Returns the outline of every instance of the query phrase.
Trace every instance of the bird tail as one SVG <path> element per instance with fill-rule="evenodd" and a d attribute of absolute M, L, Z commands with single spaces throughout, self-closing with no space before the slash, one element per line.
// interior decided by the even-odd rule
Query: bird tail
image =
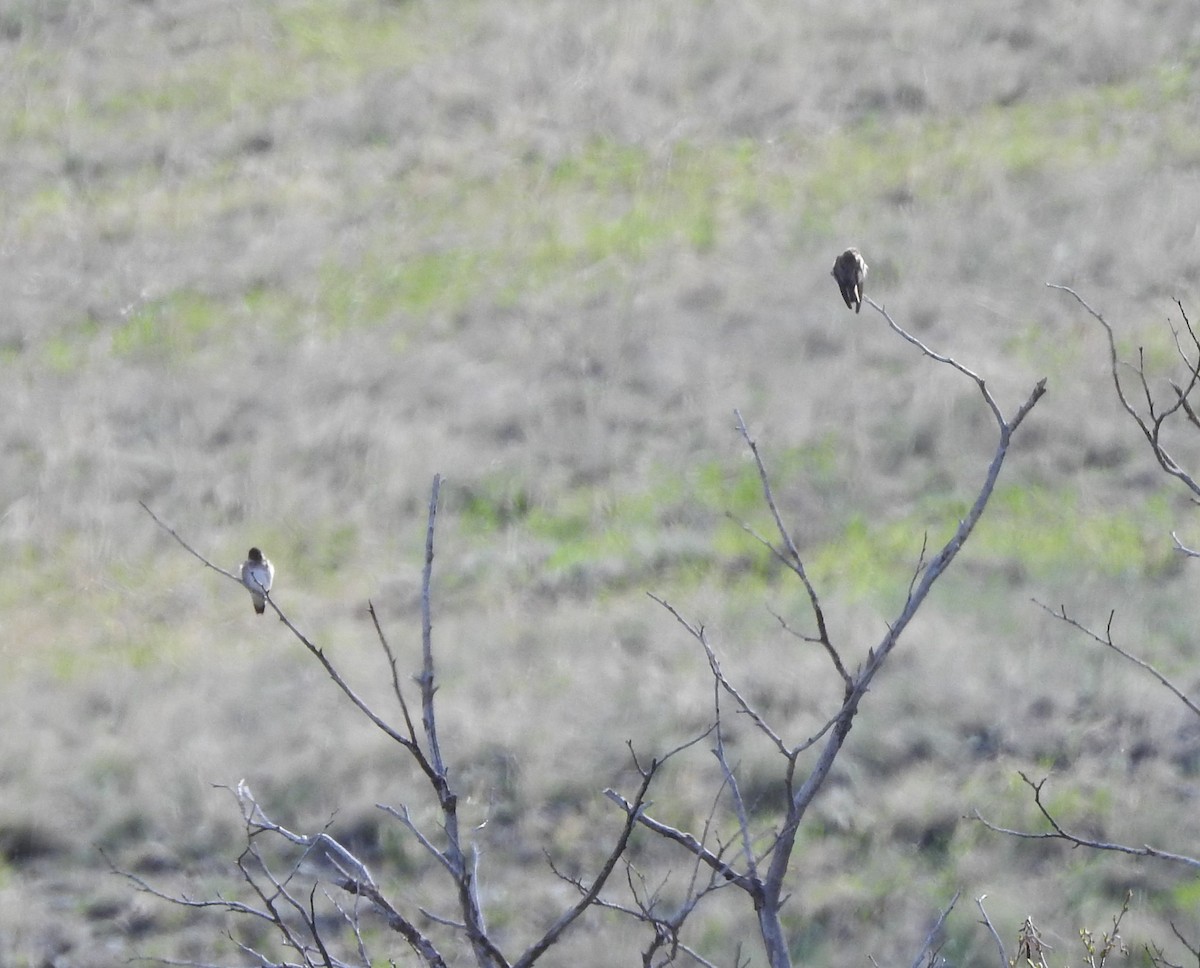
<path fill-rule="evenodd" d="M 253 602 L 256 614 L 261 615 L 265 613 L 265 599 L 261 596 L 255 595 Z"/>

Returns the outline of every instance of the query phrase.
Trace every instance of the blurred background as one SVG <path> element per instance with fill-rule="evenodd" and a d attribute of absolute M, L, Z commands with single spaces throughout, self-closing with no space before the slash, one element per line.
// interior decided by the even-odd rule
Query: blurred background
<path fill-rule="evenodd" d="M 586 878 L 621 824 L 603 788 L 632 789 L 627 741 L 651 756 L 696 735 L 712 718 L 704 654 L 647 591 L 706 628 L 727 672 L 793 744 L 836 711 L 841 685 L 821 652 L 780 628 L 812 629 L 803 593 L 729 517 L 770 528 L 734 409 L 757 439 L 848 666 L 860 662 L 902 604 L 923 544 L 944 542 L 975 495 L 995 446 L 995 424 L 974 385 L 892 335 L 877 312 L 848 313 L 828 270 L 850 243 L 871 264 L 866 293 L 930 346 L 977 370 L 1010 415 L 1042 376 L 1050 391 L 1017 435 L 989 514 L 878 680 L 797 846 L 787 923 L 796 963 L 908 963 L 955 889 L 964 890 L 942 953 L 954 965 L 993 963 L 994 948 L 969 900 L 986 893 L 989 916 L 1010 945 L 1028 913 L 1065 960 L 1082 926 L 1102 931 L 1133 889 L 1123 933 L 1133 944 L 1195 928 L 1200 882 L 1186 870 L 1010 840 L 963 818 L 976 809 L 1011 827 L 1037 824 L 1019 769 L 1040 780 L 1062 819 L 1093 835 L 1195 854 L 1200 729 L 1163 689 L 1036 606 L 1061 606 L 1132 650 L 1195 691 L 1196 569 L 1171 550 L 1170 530 L 1200 545 L 1192 504 L 1158 469 L 1113 395 L 1103 330 L 1052 282 L 1071 286 L 1112 322 L 1122 355 L 1144 361 L 1155 389 L 1181 370 L 1172 335 L 1200 286 L 1200 22 L 1186 0 L 992 3 L 620 0 L 582 5 L 564 0 L 8 0 L 0 10 L 0 703 L 0 965 L 108 966 L 136 955 L 230 963 L 238 939 L 265 945 L 248 927 L 136 895 L 102 858 L 194 897 L 234 892 L 243 830 L 229 786 L 244 778 L 274 818 L 304 832 L 329 828 L 360 850 L 401 906 L 442 904 L 445 890 L 415 843 L 373 805 L 406 803 L 430 822 L 424 790 L 397 749 L 362 720 L 277 620 L 255 617 L 247 593 L 190 558 L 138 505 L 143 501 L 200 551 L 230 569 L 256 544 L 276 563 L 275 599 L 382 711 L 395 712 L 365 604 L 374 602 L 405 671 L 418 668 L 420 571 L 431 477 L 445 474 L 433 595 L 444 747 L 479 838 L 485 906 L 508 951 L 539 934 L 571 898 L 541 853 Z M 726 893 L 694 915 L 691 942 L 717 964 L 764 963 L 748 904 Z M 652 797 L 665 820 L 698 831 L 721 780 L 703 747 L 676 763 Z M 731 740 L 757 824 L 779 816 L 783 761 L 737 723 Z M 598 912 L 555 956 L 583 967 L 635 962 L 638 938 Z M 634 857 L 654 878 L 687 860 L 642 835 Z M 1200 467 L 1196 439 L 1169 438 L 1180 462 Z M 405 957 L 373 924 L 377 952 Z"/>

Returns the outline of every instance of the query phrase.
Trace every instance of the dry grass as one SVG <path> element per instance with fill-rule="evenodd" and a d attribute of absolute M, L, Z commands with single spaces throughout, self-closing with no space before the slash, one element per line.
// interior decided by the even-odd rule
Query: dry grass
<path fill-rule="evenodd" d="M 1191 529 L 1187 507 L 1162 488 L 1107 391 L 1100 334 L 1044 281 L 1076 285 L 1163 374 L 1173 361 L 1163 321 L 1197 294 L 1195 16 L 1190 4 L 1064 3 L 1001 10 L 992 4 L 840 4 L 836 14 L 782 1 L 577 5 L 563 0 L 117 4 L 20 0 L 0 10 L 0 285 L 8 295 L 0 332 L 0 550 L 5 743 L 0 744 L 0 964 L 108 965 L 136 953 L 223 959 L 219 925 L 142 901 L 109 878 L 95 849 L 200 892 L 227 888 L 238 838 L 231 798 L 210 786 L 246 778 L 283 821 L 355 831 L 404 872 L 423 861 L 369 806 L 414 796 L 404 764 L 355 718 L 284 632 L 164 538 L 136 505 L 143 499 L 222 563 L 261 543 L 279 566 L 279 601 L 367 689 L 381 677 L 361 603 L 371 596 L 412 663 L 423 504 L 432 473 L 447 474 L 436 600 L 447 748 L 485 829 L 492 922 L 523 938 L 562 900 L 538 853 L 543 844 L 587 867 L 613 818 L 597 791 L 623 779 L 625 739 L 650 752 L 686 738 L 709 717 L 703 658 L 643 591 L 654 590 L 709 627 L 730 671 L 793 737 L 808 735 L 837 697 L 827 669 L 779 629 L 766 605 L 803 624 L 803 599 L 722 513 L 764 522 L 730 415 L 739 406 L 759 440 L 849 655 L 863 655 L 902 594 L 922 539 L 951 529 L 988 456 L 988 419 L 973 390 L 891 338 L 873 314 L 847 315 L 827 274 L 834 252 L 855 241 L 872 265 L 867 291 L 924 339 L 979 369 L 1009 408 L 1043 375 L 1051 392 L 1020 436 L 993 513 L 873 694 L 797 858 L 800 889 L 790 915 L 797 960 L 849 965 L 910 955 L 952 890 L 990 895 L 993 920 L 1010 931 L 1032 909 L 1064 951 L 1080 926 L 1102 927 L 1129 884 L 1137 891 L 1126 935 L 1163 938 L 1166 920 L 1193 917 L 1195 888 L 1178 872 L 1007 843 L 960 818 L 976 806 L 1003 822 L 1032 819 L 1015 770 L 1048 774 L 1065 815 L 1118 836 L 1186 851 L 1196 842 L 1194 726 L 1157 690 L 1029 605 L 1032 595 L 1101 625 L 1114 606 L 1121 639 L 1194 688 L 1188 667 L 1198 617 L 1189 572 L 1169 555 L 1169 528 Z M 716 772 L 700 751 L 654 797 L 684 823 L 705 809 Z M 745 911 L 717 903 L 696 932 L 719 961 L 750 933 Z M 748 781 L 768 811 L 776 762 L 749 734 L 737 738 Z M 964 965 L 990 957 L 989 942 L 960 914 L 946 953 Z M 597 964 L 595 935 L 577 939 L 563 963 Z M 672 860 L 647 843 L 648 867 Z"/>

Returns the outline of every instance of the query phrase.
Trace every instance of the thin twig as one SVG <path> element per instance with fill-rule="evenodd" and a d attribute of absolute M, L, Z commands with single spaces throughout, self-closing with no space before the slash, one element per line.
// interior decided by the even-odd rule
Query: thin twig
<path fill-rule="evenodd" d="M 1035 782 L 1021 771 L 1019 776 L 1033 791 L 1035 803 L 1043 817 L 1051 827 L 1050 831 L 1038 832 L 1020 831 L 995 825 L 983 817 L 977 809 L 973 812 L 975 819 L 992 831 L 1023 839 L 1034 840 L 1060 840 L 1075 846 L 1142 857 L 1151 857 L 1178 863 L 1195 868 L 1200 868 L 1200 859 L 1166 851 L 1146 845 L 1137 847 L 1097 840 L 1075 834 L 1065 829 L 1042 802 L 1041 792 L 1046 780 Z"/>
<path fill-rule="evenodd" d="M 1171 534 L 1175 548 L 1188 557 L 1200 557 L 1200 550 L 1193 549 L 1183 544 L 1174 530 Z"/>
<path fill-rule="evenodd" d="M 930 930 L 922 947 L 913 961 L 911 968 L 920 968 L 927 954 L 933 947 L 947 918 L 955 906 L 961 894 L 961 889 L 956 891 L 946 908 L 943 909 L 938 918 Z"/>
<path fill-rule="evenodd" d="M 799 578 L 807 593 L 817 626 L 819 639 L 840 667 L 840 661 L 829 634 L 823 609 L 815 588 L 808 577 L 800 554 L 790 532 L 784 524 L 773 494 L 769 476 L 755 440 L 751 436 L 739 410 L 734 410 L 739 432 L 750 450 L 757 469 L 764 498 L 787 552 L 787 558 L 780 557 Z"/>
<path fill-rule="evenodd" d="M 727 881 L 750 889 L 752 881 L 733 868 L 718 854 L 712 851 L 693 835 L 650 817 L 643 811 L 637 814 L 638 822 L 653 832 L 680 845 Z M 604 794 L 629 815 L 634 811 L 635 805 L 611 789 L 605 789 Z"/>
<path fill-rule="evenodd" d="M 386 804 L 377 803 L 376 807 L 398 820 L 410 831 L 424 849 L 457 880 L 463 874 L 455 860 L 435 846 L 415 824 L 406 805 L 403 805 L 398 809 Z"/>
<path fill-rule="evenodd" d="M 399 677 L 397 661 L 379 621 L 373 602 L 368 599 L 368 610 L 379 641 L 387 659 L 391 675 L 393 691 L 401 708 L 409 736 L 415 746 L 419 746 L 419 740 L 403 694 Z"/>
<path fill-rule="evenodd" d="M 784 742 L 760 714 L 727 678 L 722 671 L 718 657 L 708 641 L 706 632 L 703 626 L 693 626 L 668 602 L 651 593 L 647 593 L 649 597 L 667 611 L 701 644 L 715 680 L 735 701 L 740 711 L 751 719 L 757 727 L 785 757 L 792 755 Z"/>
<path fill-rule="evenodd" d="M 1148 673 L 1170 692 L 1194 714 L 1200 718 L 1200 706 L 1178 688 L 1152 665 L 1118 646 L 1112 639 L 1111 627 L 1115 613 L 1111 612 L 1103 637 L 1068 615 L 1064 605 L 1060 605 L 1057 610 L 1050 608 L 1034 598 L 1034 603 L 1054 617 L 1081 632 L 1096 642 L 1112 650 L 1125 659 Z"/>
<path fill-rule="evenodd" d="M 998 948 L 1000 968 L 1011 968 L 1002 939 L 992 923 L 983 905 L 983 901 L 988 897 L 985 893 L 976 899 L 976 904 L 980 911 L 983 919 L 982 923 L 985 925 L 991 934 Z"/>
<path fill-rule="evenodd" d="M 717 759 L 723 775 L 723 785 L 728 787 L 733 805 L 734 815 L 737 821 L 738 833 L 742 843 L 742 854 L 745 861 L 747 876 L 753 880 L 758 880 L 757 864 L 752 846 L 749 814 L 746 807 L 736 775 L 726 756 L 720 713 L 720 685 L 714 680 L 714 704 L 716 711 L 716 745 L 712 752 Z"/>
<path fill-rule="evenodd" d="M 513 968 L 530 968 L 596 900 L 621 857 L 625 855 L 634 827 L 641 819 L 646 796 L 661 762 L 656 760 L 644 771 L 642 781 L 634 798 L 626 812 L 626 820 L 620 833 L 599 873 L 582 897 L 568 910 L 561 915 L 556 922 L 513 963 Z"/>
<path fill-rule="evenodd" d="M 1185 395 L 1179 394 L 1174 405 L 1163 412 L 1156 412 L 1146 379 L 1143 365 L 1136 368 L 1143 394 L 1146 398 L 1149 423 L 1130 402 L 1120 379 L 1120 362 L 1117 353 L 1114 331 L 1110 323 L 1071 287 L 1048 283 L 1047 287 L 1069 294 L 1103 327 L 1108 341 L 1111 377 L 1120 404 L 1134 421 L 1150 446 L 1156 461 L 1166 473 L 1180 481 L 1195 495 L 1200 496 L 1200 483 L 1183 469 L 1162 444 L 1161 432 L 1164 421 L 1181 407 Z M 1194 365 L 1189 362 L 1190 376 L 1193 381 L 1200 376 L 1200 362 Z"/>
<path fill-rule="evenodd" d="M 240 585 L 241 581 L 239 576 L 214 564 L 207 558 L 195 549 L 179 535 L 177 531 L 162 521 L 146 503 L 139 500 L 139 504 L 158 525 L 169 534 L 187 551 L 196 558 L 205 566 L 219 573 Z"/>

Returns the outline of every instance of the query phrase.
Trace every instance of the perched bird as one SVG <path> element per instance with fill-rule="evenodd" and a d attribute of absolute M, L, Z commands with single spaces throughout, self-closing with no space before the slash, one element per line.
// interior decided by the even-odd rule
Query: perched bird
<path fill-rule="evenodd" d="M 239 577 L 251 594 L 255 612 L 260 615 L 264 613 L 266 608 L 265 595 L 271 590 L 274 574 L 274 567 L 256 546 L 249 549 L 247 560 L 242 563 L 239 569 Z"/>
<path fill-rule="evenodd" d="M 846 305 L 857 312 L 861 312 L 864 286 L 868 267 L 858 250 L 852 247 L 844 251 L 835 261 L 831 273 L 837 282 Z"/>

